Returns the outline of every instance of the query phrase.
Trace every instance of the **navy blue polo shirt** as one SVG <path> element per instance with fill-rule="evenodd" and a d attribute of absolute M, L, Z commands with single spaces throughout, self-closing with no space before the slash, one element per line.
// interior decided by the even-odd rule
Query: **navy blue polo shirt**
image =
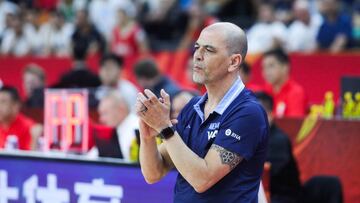
<path fill-rule="evenodd" d="M 201 97 L 195 97 L 184 107 L 178 118 L 178 124 L 175 126 L 176 130 L 188 147 L 201 158 L 205 157 L 212 144 L 218 145 L 243 157 L 239 165 L 208 190 L 202 193 L 197 193 L 189 183 L 178 173 L 175 189 L 174 202 L 182 203 L 193 202 L 199 203 L 204 202 L 224 203 L 228 202 L 257 203 L 258 191 L 264 163 L 266 156 L 266 151 L 268 140 L 269 128 L 266 113 L 251 92 L 245 88 L 239 77 L 234 83 L 225 95 L 213 112 L 212 112 L 205 121 L 203 111 L 205 103 L 207 99 L 207 94 Z"/>

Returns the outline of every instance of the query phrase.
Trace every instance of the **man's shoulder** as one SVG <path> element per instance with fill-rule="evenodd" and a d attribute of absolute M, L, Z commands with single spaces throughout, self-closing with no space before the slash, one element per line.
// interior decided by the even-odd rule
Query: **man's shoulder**
<path fill-rule="evenodd" d="M 35 123 L 35 121 L 25 115 L 21 113 L 19 113 L 16 118 L 14 122 L 14 126 L 15 125 L 19 127 L 21 126 L 22 127 L 29 127 L 29 128 L 33 126 Z"/>
<path fill-rule="evenodd" d="M 300 94 L 304 94 L 305 92 L 303 87 L 299 83 L 294 80 L 290 80 L 289 83 L 289 89 L 290 93 L 297 94 L 297 95 Z"/>
<path fill-rule="evenodd" d="M 246 109 L 250 111 L 254 111 L 258 110 L 261 106 L 258 102 L 255 96 L 251 91 L 246 88 L 244 88 L 244 89 L 237 97 L 234 101 L 231 106 L 238 109 L 244 109 L 242 108 L 246 107 Z"/>
<path fill-rule="evenodd" d="M 245 88 L 239 95 L 232 103 L 226 111 L 225 110 L 226 117 L 234 117 L 232 116 L 244 118 L 253 119 L 257 118 L 262 120 L 265 116 L 265 111 L 261 105 L 257 100 L 254 94 L 249 90 Z"/>

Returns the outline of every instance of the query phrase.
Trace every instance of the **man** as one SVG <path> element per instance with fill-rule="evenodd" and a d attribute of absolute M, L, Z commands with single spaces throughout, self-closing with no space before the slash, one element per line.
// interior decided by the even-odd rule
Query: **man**
<path fill-rule="evenodd" d="M 43 107 L 44 105 L 44 95 L 45 79 L 45 75 L 44 71 L 41 67 L 36 64 L 28 64 L 25 68 L 23 74 L 23 87 L 25 94 L 26 98 L 25 105 L 28 107 Z"/>
<path fill-rule="evenodd" d="M 128 106 L 134 106 L 136 99 L 138 91 L 136 87 L 130 82 L 122 77 L 123 62 L 123 58 L 117 56 L 113 54 L 108 54 L 103 57 L 100 62 L 100 70 L 99 74 L 102 85 L 96 90 L 95 96 L 97 100 L 101 100 L 108 92 L 115 89 L 119 91 L 123 95 L 127 95 L 124 98 Z"/>
<path fill-rule="evenodd" d="M 9 29 L 5 32 L 3 33 L 1 46 L 0 47 L 0 53 L 4 55 L 9 55 L 19 57 L 28 55 L 31 51 L 31 40 L 30 38 L 25 31 L 23 19 L 18 15 L 14 15 L 8 14 L 12 16 Z"/>
<path fill-rule="evenodd" d="M 346 13 L 341 11 L 341 1 L 337 0 L 319 0 L 321 12 L 323 17 L 323 20 L 318 31 L 316 41 L 317 39 L 317 46 L 319 50 L 325 50 L 329 51 L 333 53 L 338 53 L 344 51 L 349 48 L 351 40 L 352 28 L 352 21 L 351 16 Z"/>
<path fill-rule="evenodd" d="M 142 59 L 136 63 L 134 67 L 134 71 L 137 81 L 141 87 L 145 89 L 149 89 L 154 92 L 155 95 L 159 97 L 160 95 L 160 90 L 163 89 L 169 93 L 171 97 L 175 96 L 176 94 L 180 92 L 180 88 L 170 79 L 166 76 L 161 73 L 155 61 L 151 59 Z"/>
<path fill-rule="evenodd" d="M 8 86 L 4 86 L 0 88 L 0 149 L 6 147 L 7 139 L 14 139 L 9 136 L 15 136 L 18 141 L 18 148 L 22 150 L 31 150 L 34 146 L 32 142 L 36 142 L 37 137 L 42 133 L 38 131 L 39 126 L 35 125 L 35 122 L 29 118 L 21 114 L 20 111 L 21 103 L 19 95 L 16 89 L 12 87 Z"/>
<path fill-rule="evenodd" d="M 89 19 L 88 12 L 86 9 L 80 9 L 76 11 L 75 29 L 71 37 L 71 40 L 72 46 L 90 55 L 97 54 L 95 53 L 100 53 L 100 54 L 104 53 L 106 44 L 104 38 L 99 32 Z"/>
<path fill-rule="evenodd" d="M 299 172 L 296 161 L 292 153 L 292 146 L 290 141 L 287 135 L 280 129 L 276 125 L 273 121 L 274 117 L 272 112 L 273 106 L 273 99 L 267 94 L 263 92 L 259 92 L 255 94 L 259 101 L 263 106 L 267 113 L 270 126 L 270 130 L 269 143 L 267 154 L 267 161 L 271 162 L 270 177 L 270 185 L 271 203 L 287 203 L 298 202 L 300 195 L 301 189 L 301 185 L 299 177 Z"/>
<path fill-rule="evenodd" d="M 175 167 L 179 172 L 175 188 L 174 202 L 249 202 L 254 203 L 258 201 L 258 191 L 264 163 L 268 136 L 268 124 L 265 112 L 251 92 L 245 88 L 238 75 L 238 70 L 246 55 L 247 45 L 246 37 L 242 29 L 232 23 L 216 23 L 203 29 L 195 45 L 193 81 L 206 85 L 207 93 L 203 96 L 192 99 L 184 108 L 178 117 L 178 123 L 174 127 L 170 120 L 170 97 L 163 89 L 161 93 L 161 98 L 157 98 L 149 89 L 138 95 L 138 101 L 136 107 L 140 120 L 140 133 L 141 137 L 140 154 L 141 169 L 146 181 L 151 184 L 159 181 L 170 170 Z M 156 148 L 155 137 L 158 133 L 163 139 L 163 144 Z"/>
<path fill-rule="evenodd" d="M 89 69 L 86 63 L 87 51 L 76 46 L 73 46 L 73 65 L 72 70 L 62 75 L 59 82 L 53 87 L 60 88 L 87 88 L 96 87 L 100 86 L 101 83 L 99 78 L 96 74 L 89 70 Z"/>
<path fill-rule="evenodd" d="M 258 18 L 257 22 L 253 24 L 247 32 L 248 39 L 249 45 L 249 54 L 257 54 L 265 52 L 276 47 L 282 47 L 286 41 L 287 27 L 281 22 L 276 20 L 274 8 L 272 4 L 267 1 L 261 1 L 258 7 Z"/>
<path fill-rule="evenodd" d="M 310 10 L 310 2 L 306 0 L 296 0 L 293 5 L 294 21 L 289 25 L 286 45 L 286 49 L 290 52 L 311 52 L 315 50 L 316 46 L 316 37 L 321 21 L 321 16 L 315 14 L 311 15 Z"/>
<path fill-rule="evenodd" d="M 306 107 L 306 99 L 304 90 L 301 85 L 296 82 L 290 78 L 290 68 L 289 57 L 283 50 L 279 49 L 275 49 L 264 53 L 262 63 L 263 68 L 262 73 L 264 78 L 267 83 L 264 89 L 267 94 L 271 95 L 274 99 L 274 116 L 279 117 L 287 116 L 289 117 L 304 116 Z"/>
<path fill-rule="evenodd" d="M 98 107 L 99 119 L 100 123 L 108 127 L 114 128 L 120 146 L 121 156 L 116 158 L 122 158 L 126 161 L 137 161 L 131 159 L 130 149 L 132 143 L 136 138 L 135 130 L 139 129 L 138 124 L 138 117 L 130 111 L 130 107 L 124 98 L 116 91 L 111 91 L 102 99 Z M 95 156 L 99 155 L 98 149 L 94 149 L 90 152 L 90 156 Z"/>

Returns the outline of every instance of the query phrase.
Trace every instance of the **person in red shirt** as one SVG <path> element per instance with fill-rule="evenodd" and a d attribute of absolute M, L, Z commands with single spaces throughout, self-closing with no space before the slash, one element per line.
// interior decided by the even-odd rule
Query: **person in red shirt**
<path fill-rule="evenodd" d="M 267 83 L 264 88 L 265 92 L 271 95 L 274 99 L 274 108 L 273 112 L 276 117 L 295 117 L 304 116 L 306 108 L 306 98 L 304 90 L 302 86 L 290 77 L 290 68 L 289 57 L 283 50 L 279 49 L 275 49 L 264 53 L 262 63 L 263 68 L 262 71 L 264 79 Z"/>
<path fill-rule="evenodd" d="M 146 54 L 148 51 L 145 32 L 140 26 L 134 19 L 136 14 L 134 5 L 131 3 L 124 3 L 118 10 L 118 23 L 114 28 L 111 34 L 110 41 L 110 46 L 111 52 L 115 53 L 117 56 L 126 57 L 136 57 L 143 54 Z"/>
<path fill-rule="evenodd" d="M 33 145 L 32 141 L 32 137 L 35 136 L 35 132 L 37 127 L 34 121 L 27 117 L 21 114 L 20 111 L 21 103 L 19 95 L 16 89 L 12 87 L 6 86 L 0 87 L 0 149 L 4 148 L 6 144 L 7 138 L 10 136 L 15 136 L 18 141 L 18 148 L 22 150 L 30 150 Z"/>

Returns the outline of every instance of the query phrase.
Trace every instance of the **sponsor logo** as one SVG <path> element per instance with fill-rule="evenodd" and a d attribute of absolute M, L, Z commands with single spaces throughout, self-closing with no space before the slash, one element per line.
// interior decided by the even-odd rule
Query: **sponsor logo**
<path fill-rule="evenodd" d="M 240 141 L 241 137 L 242 136 L 235 134 L 237 133 L 232 132 L 232 130 L 231 129 L 227 129 L 225 132 L 225 135 L 228 136 L 232 137 Z"/>
<path fill-rule="evenodd" d="M 215 131 L 210 131 L 206 132 L 208 133 L 208 140 L 209 140 L 216 137 L 216 136 L 218 132 L 218 130 L 213 130 Z"/>
<path fill-rule="evenodd" d="M 227 129 L 225 132 L 226 137 L 227 136 L 230 136 L 232 132 L 230 129 Z"/>
<path fill-rule="evenodd" d="M 208 130 L 209 129 L 210 130 L 214 130 L 219 128 L 220 124 L 220 122 L 216 122 L 218 123 L 210 123 Z"/>

